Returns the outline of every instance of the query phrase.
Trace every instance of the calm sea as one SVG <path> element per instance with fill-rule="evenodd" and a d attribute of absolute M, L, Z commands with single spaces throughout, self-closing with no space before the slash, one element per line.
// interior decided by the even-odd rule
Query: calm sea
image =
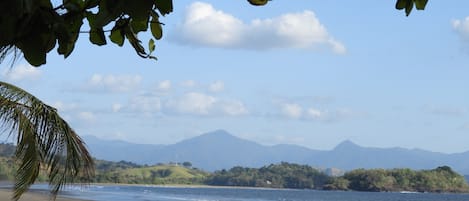
<path fill-rule="evenodd" d="M 288 190 L 266 189 L 228 188 L 183 187 L 166 187 L 144 186 L 106 186 L 92 185 L 88 187 L 67 187 L 61 196 L 97 201 L 469 201 L 469 194 L 444 194 L 422 193 L 392 193 L 352 192 L 320 191 L 308 190 Z M 48 186 L 35 186 L 35 188 L 43 188 Z"/>

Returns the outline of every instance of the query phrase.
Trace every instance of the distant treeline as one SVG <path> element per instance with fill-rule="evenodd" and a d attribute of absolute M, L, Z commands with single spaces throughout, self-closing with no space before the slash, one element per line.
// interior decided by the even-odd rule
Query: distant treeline
<path fill-rule="evenodd" d="M 389 170 L 381 169 L 373 169 L 367 170 L 363 169 L 359 169 L 348 172 L 342 177 L 331 178 L 329 182 L 323 186 L 324 189 L 331 190 L 344 190 L 367 191 L 404 191 L 427 192 L 469 192 L 469 187 L 464 177 L 455 172 L 449 166 L 443 166 L 430 170 L 423 170 L 417 171 L 409 169 L 393 169 Z"/>
<path fill-rule="evenodd" d="M 191 162 L 164 164 L 150 166 L 137 164 L 125 161 L 115 162 L 96 160 L 96 169 L 94 182 L 103 183 L 142 184 L 191 184 L 223 186 L 261 187 L 330 190 L 378 191 L 404 191 L 427 192 L 469 192 L 469 188 L 464 177 L 456 173 L 449 166 L 444 166 L 431 170 L 391 169 L 359 169 L 347 172 L 343 176 L 337 177 L 329 176 L 322 171 L 307 165 L 301 165 L 284 162 L 277 164 L 273 164 L 259 168 L 235 167 L 228 170 L 222 170 L 211 173 L 193 168 Z M 17 167 L 12 157 L 14 152 L 14 146 L 10 144 L 0 144 L 0 180 L 13 180 L 15 171 Z M 45 172 L 41 172 L 37 180 L 44 183 L 47 177 Z"/>
<path fill-rule="evenodd" d="M 266 166 L 259 168 L 251 168 L 235 167 L 229 170 L 216 171 L 206 180 L 206 184 L 210 185 L 229 186 L 268 187 L 279 188 L 291 188 L 308 189 L 331 190 L 377 191 L 404 191 L 427 192 L 469 192 L 469 187 L 464 177 L 456 173 L 449 166 L 444 166 L 431 170 L 423 170 L 417 171 L 409 169 L 393 169 L 389 170 L 381 169 L 359 169 L 348 172 L 343 176 L 339 177 L 332 177 L 309 166 L 305 165 L 300 165 L 283 162 L 279 164 Z"/>
<path fill-rule="evenodd" d="M 332 178 L 327 175 L 310 166 L 294 164 L 283 162 L 279 164 L 273 164 L 259 168 L 254 168 L 236 167 L 226 170 L 216 171 L 207 178 L 206 184 L 220 186 L 236 186 L 259 187 L 287 188 L 308 189 L 320 188 Z"/>

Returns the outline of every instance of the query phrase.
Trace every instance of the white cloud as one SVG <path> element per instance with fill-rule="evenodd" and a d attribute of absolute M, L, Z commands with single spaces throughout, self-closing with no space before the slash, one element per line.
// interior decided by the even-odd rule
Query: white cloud
<path fill-rule="evenodd" d="M 113 112 L 117 112 L 121 111 L 121 110 L 123 107 L 124 106 L 118 103 L 114 103 L 113 105 L 112 103 L 112 110 Z"/>
<path fill-rule="evenodd" d="M 462 40 L 469 43 L 469 16 L 464 19 L 460 20 L 453 20 L 452 23 L 453 29 L 458 33 Z"/>
<path fill-rule="evenodd" d="M 220 101 L 218 105 L 222 111 L 223 114 L 226 114 L 230 116 L 235 116 L 244 115 L 249 113 L 248 110 L 242 102 L 238 101 L 233 101 Z"/>
<path fill-rule="evenodd" d="M 171 89 L 171 81 L 167 80 L 163 80 L 165 81 L 161 81 L 158 85 L 158 90 L 165 91 L 167 91 Z"/>
<path fill-rule="evenodd" d="M 324 116 L 324 112 L 321 111 L 317 109 L 313 108 L 309 108 L 307 111 L 307 118 L 315 119 L 319 119 L 323 117 Z"/>
<path fill-rule="evenodd" d="M 286 103 L 288 104 L 283 104 L 282 109 L 282 113 L 289 118 L 298 119 L 302 117 L 303 110 L 302 107 L 297 104 L 290 104 Z"/>
<path fill-rule="evenodd" d="M 136 89 L 140 84 L 142 80 L 142 77 L 138 75 L 108 75 L 94 74 L 88 81 L 85 87 L 86 91 L 99 92 L 128 92 Z"/>
<path fill-rule="evenodd" d="M 211 4 L 200 2 L 195 2 L 187 8 L 185 19 L 177 28 L 172 39 L 179 43 L 200 46 L 241 49 L 252 49 L 257 50 L 283 48 L 306 48 L 319 49 L 324 48 L 331 49 L 334 53 L 342 54 L 346 52 L 345 46 L 331 36 L 312 11 L 305 11 L 297 13 L 289 13 L 277 17 L 266 19 L 257 19 L 250 22 L 246 23 L 235 17 L 220 10 L 216 10 Z"/>
<path fill-rule="evenodd" d="M 166 109 L 170 112 L 175 112 L 181 114 L 183 114 L 209 116 L 225 115 L 228 116 L 238 116 L 248 114 L 249 112 L 248 110 L 242 102 L 237 100 L 226 100 L 214 97 L 206 94 L 195 92 L 189 92 L 178 98 L 175 98 L 167 101 L 165 105 Z"/>
<path fill-rule="evenodd" d="M 140 112 L 146 114 L 159 113 L 162 107 L 161 99 L 159 97 L 155 96 L 146 96 L 140 95 L 142 96 L 137 96 L 131 99 L 129 105 L 128 104 L 128 109 L 133 112 Z"/>
<path fill-rule="evenodd" d="M 220 92 L 224 90 L 224 82 L 220 81 L 217 81 L 209 85 L 209 90 L 212 92 Z"/>
<path fill-rule="evenodd" d="M 320 109 L 312 107 L 305 107 L 295 103 L 285 103 L 280 105 L 280 109 L 281 115 L 286 118 L 307 121 L 331 122 L 336 122 L 352 118 L 358 118 L 366 116 L 366 113 L 354 111 L 346 108 L 342 108 L 330 110 Z"/>
<path fill-rule="evenodd" d="M 453 20 L 452 23 L 453 28 L 457 34 L 458 34 L 461 41 L 461 47 L 463 51 L 468 51 L 469 49 L 469 16 L 461 20 Z"/>
<path fill-rule="evenodd" d="M 180 98 L 176 100 L 172 100 L 168 102 L 167 106 L 170 108 L 174 109 L 178 112 L 180 113 L 193 114 L 204 115 L 208 115 L 210 111 L 217 99 L 214 97 L 200 93 L 192 92 L 185 94 Z"/>
<path fill-rule="evenodd" d="M 238 43 L 242 34 L 242 27 L 244 26 L 243 22 L 233 16 L 220 11 L 215 10 L 210 4 L 199 2 L 195 2 L 189 6 L 186 11 L 186 16 L 183 22 L 175 33 L 177 34 L 177 39 L 184 43 L 188 42 L 196 45 L 228 47 Z"/>
<path fill-rule="evenodd" d="M 14 66 L 16 67 L 6 69 L 2 72 L 2 76 L 11 81 L 19 81 L 28 80 L 26 81 L 36 80 L 40 78 L 42 74 L 42 73 L 39 69 L 30 65 L 21 64 L 23 65 Z"/>

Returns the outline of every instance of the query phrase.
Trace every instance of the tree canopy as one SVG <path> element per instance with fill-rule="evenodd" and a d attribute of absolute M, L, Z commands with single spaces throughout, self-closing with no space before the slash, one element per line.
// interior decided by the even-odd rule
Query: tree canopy
<path fill-rule="evenodd" d="M 63 0 L 61 5 L 54 5 L 51 0 L 2 0 L 0 4 L 0 64 L 10 53 L 15 58 L 22 55 L 32 66 L 39 66 L 46 63 L 47 54 L 55 48 L 58 54 L 66 58 L 73 52 L 79 34 L 88 34 L 90 43 L 100 46 L 106 45 L 108 40 L 121 47 L 127 40 L 139 56 L 143 58 L 157 59 L 152 54 L 155 49 L 155 40 L 160 40 L 163 35 L 162 23 L 159 18 L 173 12 L 173 0 Z M 404 10 L 408 17 L 414 7 L 419 10 L 424 9 L 428 0 L 397 0 L 395 9 Z M 152 37 L 148 42 L 147 49 L 139 39 L 138 34 L 150 30 Z M 251 4 L 257 6 L 264 6 L 271 0 L 247 0 Z M 85 18 L 88 24 L 89 30 L 82 30 Z"/>

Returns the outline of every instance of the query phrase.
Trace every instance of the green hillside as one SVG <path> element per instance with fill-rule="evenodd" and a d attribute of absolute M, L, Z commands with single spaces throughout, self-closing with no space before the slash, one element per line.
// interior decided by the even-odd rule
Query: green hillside
<path fill-rule="evenodd" d="M 158 165 L 154 166 L 143 166 L 139 167 L 125 168 L 117 169 L 109 171 L 105 169 L 97 170 L 96 178 L 95 182 L 102 183 L 114 183 L 137 184 L 202 184 L 206 178 L 209 174 L 205 172 L 195 169 L 187 167 L 176 165 Z"/>
<path fill-rule="evenodd" d="M 193 168 L 190 162 L 166 164 L 160 164 L 152 166 L 141 165 L 125 161 L 114 162 L 101 160 L 95 160 L 96 167 L 95 178 L 93 182 L 100 183 L 173 185 L 206 185 L 260 187 L 335 190 L 374 191 L 405 191 L 428 192 L 469 192 L 469 186 L 463 176 L 459 175 L 448 166 L 443 166 L 430 170 L 392 169 L 358 169 L 350 171 L 339 177 L 332 177 L 319 170 L 307 165 L 302 165 L 283 162 L 279 164 L 273 164 L 259 168 L 235 167 L 228 170 L 222 170 L 209 173 Z M 12 158 L 12 145 L 0 144 L 0 180 L 13 180 L 17 166 Z M 36 182 L 46 182 L 46 172 L 41 172 Z"/>

